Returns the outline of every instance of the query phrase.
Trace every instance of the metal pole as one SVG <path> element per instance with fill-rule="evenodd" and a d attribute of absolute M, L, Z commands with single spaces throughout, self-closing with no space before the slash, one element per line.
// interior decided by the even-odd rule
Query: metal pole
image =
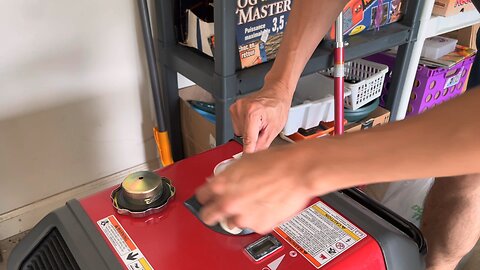
<path fill-rule="evenodd" d="M 166 131 L 166 128 L 160 93 L 160 86 L 155 56 L 154 45 L 151 28 L 149 11 L 148 9 L 148 5 L 146 0 L 139 0 L 138 5 L 140 16 L 143 35 L 149 72 L 153 96 L 154 103 L 158 129 L 161 131 Z"/>
<path fill-rule="evenodd" d="M 153 132 L 160 158 L 163 166 L 167 166 L 174 163 L 173 162 L 170 142 L 165 123 L 162 101 L 160 94 L 160 86 L 156 61 L 153 38 L 151 29 L 150 18 L 147 1 L 145 0 L 139 0 L 138 4 L 146 53 L 147 60 L 151 84 L 154 102 L 157 121 L 157 128 L 154 128 Z"/>
<path fill-rule="evenodd" d="M 335 30 L 336 42 L 336 46 L 334 52 L 334 96 L 335 118 L 335 135 L 339 135 L 343 134 L 344 130 L 344 72 L 345 74 L 344 67 L 344 51 L 343 28 L 343 12 L 341 12 L 336 21 Z"/>

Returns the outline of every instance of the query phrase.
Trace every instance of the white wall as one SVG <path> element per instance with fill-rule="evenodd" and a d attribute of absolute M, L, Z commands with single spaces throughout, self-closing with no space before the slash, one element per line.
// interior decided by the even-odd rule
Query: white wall
<path fill-rule="evenodd" d="M 151 132 L 154 121 L 151 111 L 149 86 L 140 29 L 135 1 L 101 0 L 66 1 L 58 0 L 0 0 L 0 215 L 12 210 L 74 187 L 84 184 L 155 158 L 156 152 Z"/>

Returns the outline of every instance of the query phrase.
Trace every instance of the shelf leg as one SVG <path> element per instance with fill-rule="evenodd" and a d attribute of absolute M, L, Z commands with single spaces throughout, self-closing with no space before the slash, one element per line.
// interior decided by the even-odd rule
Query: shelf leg
<path fill-rule="evenodd" d="M 433 8 L 434 0 L 426 0 L 421 2 L 417 2 L 416 10 L 409 10 L 410 14 L 415 14 L 410 18 L 406 18 L 408 22 L 414 29 L 418 23 L 418 31 L 415 40 L 399 47 L 396 60 L 396 64 L 393 71 L 394 75 L 391 82 L 389 94 L 387 102 L 387 107 L 391 112 L 391 121 L 396 121 L 404 119 L 407 112 L 411 94 L 414 83 L 422 49 L 424 44 L 427 30 L 428 20 L 430 19 Z"/>
<path fill-rule="evenodd" d="M 215 102 L 216 108 L 216 142 L 218 146 L 227 142 L 233 138 L 233 128 L 229 108 L 232 103 L 233 105 L 233 99 L 227 99 L 227 100 L 216 98 Z"/>
<path fill-rule="evenodd" d="M 238 86 L 236 71 L 237 54 L 238 48 L 237 48 L 235 32 L 236 24 L 236 17 L 235 13 L 236 7 L 236 1 L 226 0 L 215 1 L 215 12 L 214 16 L 215 22 L 222 22 L 215 24 L 215 63 L 214 86 L 214 93 L 216 105 L 216 139 L 217 145 L 222 144 L 233 138 L 233 130 L 231 121 L 229 108 L 234 100 Z"/>
<path fill-rule="evenodd" d="M 407 107 L 413 84 L 413 80 L 407 80 L 407 76 L 411 69 L 411 65 L 418 64 L 418 59 L 416 62 L 413 56 L 414 48 L 414 42 L 400 46 L 396 57 L 396 63 L 392 73 L 393 75 L 389 91 L 386 107 L 391 111 L 391 121 L 395 121 L 403 119 L 405 116 Z M 404 104 L 405 100 L 405 96 L 407 99 L 407 105 Z"/>

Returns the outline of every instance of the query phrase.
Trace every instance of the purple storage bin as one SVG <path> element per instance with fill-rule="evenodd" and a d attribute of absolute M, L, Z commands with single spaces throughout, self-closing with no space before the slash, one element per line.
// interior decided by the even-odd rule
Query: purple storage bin
<path fill-rule="evenodd" d="M 461 94 L 465 89 L 469 73 L 471 69 L 475 56 L 471 56 L 456 64 L 450 68 L 433 68 L 420 65 L 418 67 L 406 116 L 416 115 L 457 96 Z M 380 105 L 384 106 L 387 100 L 391 77 L 395 62 L 395 57 L 384 53 L 380 53 L 364 58 L 368 60 L 389 66 L 389 72 L 385 77 L 384 87 L 380 99 Z"/>

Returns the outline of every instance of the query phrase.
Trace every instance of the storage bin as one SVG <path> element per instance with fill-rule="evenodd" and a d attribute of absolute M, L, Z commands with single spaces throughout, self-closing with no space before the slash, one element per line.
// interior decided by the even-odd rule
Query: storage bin
<path fill-rule="evenodd" d="M 454 51 L 459 40 L 438 36 L 434 36 L 436 37 L 431 37 L 426 39 L 421 53 L 421 56 L 426 58 L 437 59 L 444 56 L 449 53 Z"/>
<path fill-rule="evenodd" d="M 475 55 L 468 57 L 449 68 L 443 67 L 431 67 L 419 65 L 413 87 L 409 105 L 407 109 L 406 116 L 416 115 L 459 95 L 464 92 L 475 56 Z M 395 56 L 384 53 L 380 53 L 366 58 L 369 60 L 384 64 L 393 69 L 395 62 Z M 385 105 L 388 95 L 388 90 L 392 76 L 386 76 L 383 90 L 380 101 L 381 105 Z"/>
<path fill-rule="evenodd" d="M 373 62 L 362 59 L 357 59 L 350 62 L 345 63 L 345 90 L 351 92 L 351 95 L 345 98 L 344 106 L 349 109 L 356 110 L 367 104 L 381 95 L 385 76 L 388 72 L 388 66 L 386 65 Z M 327 76 L 333 86 L 333 80 L 334 68 L 331 68 L 321 73 Z"/>
<path fill-rule="evenodd" d="M 320 122 L 329 122 L 334 121 L 334 100 L 333 96 L 334 90 L 333 68 L 301 78 L 298 84 L 294 95 L 287 122 L 284 128 L 283 133 L 288 136 L 298 131 L 299 128 L 308 129 L 318 126 Z M 388 70 L 388 66 L 361 59 L 345 63 L 345 99 L 344 106 L 353 110 L 357 109 L 377 98 L 381 95 L 383 87 L 384 78 Z M 349 81 L 356 83 L 347 83 Z"/>
<path fill-rule="evenodd" d="M 288 136 L 298 131 L 299 128 L 308 129 L 318 126 L 320 122 L 330 122 L 334 120 L 334 100 L 333 96 L 334 90 L 333 85 L 333 81 L 319 73 L 315 73 L 301 78 L 297 86 L 293 99 L 286 124 L 283 130 L 283 133 Z M 350 93 L 347 89 L 345 95 L 349 95 Z"/>

